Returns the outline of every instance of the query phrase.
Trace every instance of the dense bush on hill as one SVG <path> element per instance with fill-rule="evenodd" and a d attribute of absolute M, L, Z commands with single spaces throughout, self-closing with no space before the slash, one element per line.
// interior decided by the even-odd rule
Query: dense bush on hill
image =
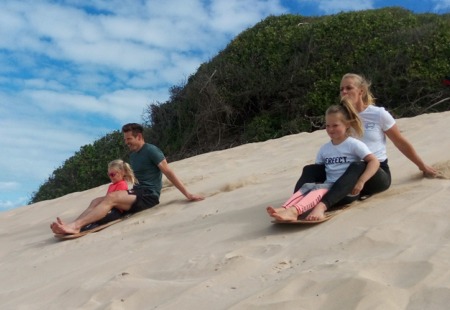
<path fill-rule="evenodd" d="M 52 173 L 48 180 L 39 187 L 38 191 L 33 194 L 30 203 L 46 200 L 62 196 L 69 193 L 89 189 L 110 182 L 107 173 L 107 165 L 110 161 L 120 158 L 126 160 L 128 159 L 128 148 L 125 146 L 122 133 L 118 131 L 114 131 L 91 144 L 84 146 Z"/>
<path fill-rule="evenodd" d="M 444 87 L 440 81 L 450 72 L 450 15 L 415 14 L 400 8 L 353 12 L 313 18 L 296 15 L 286 15 L 268 18 L 237 36 L 227 47 L 208 63 L 204 63 L 185 85 L 172 88 L 172 97 L 167 102 L 151 104 L 148 110 L 149 120 L 148 124 L 155 142 L 178 158 L 253 141 L 261 141 L 303 131 L 309 131 L 322 127 L 324 109 L 337 100 L 340 78 L 347 72 L 361 73 L 372 80 L 374 91 L 379 103 L 389 109 L 397 116 L 417 115 L 436 102 L 449 96 L 449 89 Z M 432 111 L 447 110 L 450 106 L 448 101 L 434 107 Z"/>
<path fill-rule="evenodd" d="M 442 80 L 450 74 L 450 15 L 418 14 L 399 8 L 384 9 L 352 12 L 320 17 L 308 17 L 297 15 L 286 15 L 269 17 L 237 36 L 227 47 L 211 60 L 205 63 L 182 85 L 172 86 L 168 101 L 149 104 L 145 117 L 146 139 L 159 146 L 171 161 L 206 152 L 230 147 L 249 142 L 261 141 L 304 131 L 312 131 L 322 127 L 324 110 L 330 105 L 337 102 L 339 93 L 339 83 L 343 74 L 350 72 L 363 74 L 371 80 L 378 104 L 386 107 L 397 117 L 413 116 L 426 112 L 450 110 L 450 88 L 443 85 Z M 32 202 L 51 198 L 106 183 L 105 166 L 109 160 L 123 156 L 84 156 L 88 149 L 97 154 L 102 154 L 102 148 L 94 142 L 94 146 L 85 146 L 54 173 L 33 197 Z M 109 143 L 121 143 L 121 137 L 119 142 L 110 138 Z M 64 176 L 64 182 L 56 176 L 60 174 Z M 77 172 L 78 178 L 70 177 Z"/>

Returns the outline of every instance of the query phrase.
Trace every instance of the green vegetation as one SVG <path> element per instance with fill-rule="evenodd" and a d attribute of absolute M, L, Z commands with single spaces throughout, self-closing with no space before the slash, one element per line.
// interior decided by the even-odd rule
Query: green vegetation
<path fill-rule="evenodd" d="M 298 132 L 315 130 L 322 127 L 324 112 L 329 105 L 337 101 L 339 83 L 342 75 L 348 72 L 361 73 L 372 80 L 374 91 L 379 103 L 393 112 L 397 117 L 417 115 L 436 102 L 449 96 L 449 89 L 441 84 L 442 78 L 450 72 L 450 15 L 415 14 L 400 8 L 387 8 L 378 10 L 355 12 L 313 18 L 294 15 L 286 15 L 268 18 L 240 34 L 221 52 L 213 60 L 203 64 L 195 74 L 190 77 L 186 84 L 172 89 L 172 96 L 167 102 L 152 104 L 148 110 L 148 124 L 154 141 L 176 159 L 244 143 L 264 140 Z M 450 103 L 446 102 L 435 106 L 426 112 L 447 110 Z"/>
<path fill-rule="evenodd" d="M 41 185 L 38 191 L 34 193 L 30 203 L 51 199 L 62 196 L 69 193 L 89 189 L 110 182 L 107 173 L 107 165 L 110 161 L 120 158 L 128 160 L 128 150 L 124 143 L 122 132 L 115 131 L 89 145 L 85 145 L 70 158 L 65 161 L 63 165 L 55 170 L 45 183 Z"/>
<path fill-rule="evenodd" d="M 349 72 L 363 74 L 371 80 L 378 104 L 386 107 L 397 117 L 413 116 L 423 113 L 450 110 L 450 87 L 443 86 L 441 82 L 445 76 L 450 74 L 450 15 L 418 14 L 399 8 L 385 8 L 377 10 L 353 12 L 313 18 L 296 15 L 286 15 L 269 17 L 237 36 L 228 46 L 209 62 L 202 64 L 196 73 L 189 77 L 185 84 L 171 87 L 169 101 L 149 104 L 146 115 L 146 139 L 159 146 L 172 161 L 214 150 L 223 149 L 249 142 L 262 141 L 304 131 L 312 131 L 323 127 L 323 113 L 329 105 L 338 102 L 339 85 L 342 75 Z M 106 147 L 97 141 L 93 146 L 85 146 L 54 173 L 32 198 L 31 202 L 57 197 L 75 191 L 83 190 L 106 183 L 105 166 L 108 161 L 117 158 L 125 158 L 121 138 L 111 139 L 118 133 L 114 133 L 103 143 L 112 143 Z M 118 153 L 105 153 L 106 149 L 115 149 Z"/>

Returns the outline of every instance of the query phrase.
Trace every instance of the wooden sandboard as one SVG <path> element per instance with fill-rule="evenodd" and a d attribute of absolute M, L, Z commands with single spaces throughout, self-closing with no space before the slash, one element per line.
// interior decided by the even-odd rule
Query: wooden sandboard
<path fill-rule="evenodd" d="M 294 224 L 298 225 L 299 224 L 303 225 L 306 224 L 306 225 L 317 224 L 322 223 L 329 220 L 339 214 L 355 205 L 355 203 L 351 203 L 338 208 L 338 209 L 333 210 L 325 212 L 325 216 L 323 219 L 317 220 L 307 220 L 305 219 L 309 213 L 310 212 L 308 212 L 304 214 L 296 221 L 281 221 L 275 220 L 271 221 L 272 223 L 277 224 Z"/>
<path fill-rule="evenodd" d="M 97 232 L 117 223 L 122 221 L 128 217 L 124 217 L 107 223 L 96 227 L 92 229 L 83 231 L 75 234 L 54 234 L 54 237 L 61 240 L 67 240 L 79 238 L 88 234 L 92 233 Z"/>

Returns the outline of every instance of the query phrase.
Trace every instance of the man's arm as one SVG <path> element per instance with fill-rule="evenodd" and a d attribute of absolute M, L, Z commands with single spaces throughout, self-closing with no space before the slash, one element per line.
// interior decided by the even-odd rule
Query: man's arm
<path fill-rule="evenodd" d="M 191 194 L 186 188 L 179 178 L 177 177 L 173 171 L 169 166 L 166 159 L 163 159 L 158 165 L 158 166 L 161 171 L 167 178 L 187 199 L 191 201 L 199 201 L 204 199 L 205 198 L 199 195 Z"/>

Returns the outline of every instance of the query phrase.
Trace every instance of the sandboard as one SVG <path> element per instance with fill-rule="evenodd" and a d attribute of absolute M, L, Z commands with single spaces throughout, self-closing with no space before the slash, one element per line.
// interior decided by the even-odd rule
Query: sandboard
<path fill-rule="evenodd" d="M 271 221 L 272 223 L 277 224 L 307 224 L 305 225 L 317 224 L 322 223 L 327 221 L 346 210 L 355 205 L 357 205 L 355 203 L 351 203 L 338 208 L 338 209 L 333 210 L 325 212 L 325 216 L 323 219 L 317 220 L 307 220 L 305 219 L 309 213 L 309 212 L 302 214 L 302 216 L 296 221 L 283 221 L 275 220 Z"/>
<path fill-rule="evenodd" d="M 67 240 L 79 238 L 88 234 L 92 233 L 97 232 L 117 223 L 122 221 L 129 217 L 124 217 L 118 219 L 96 227 L 92 229 L 83 231 L 75 234 L 54 234 L 54 237 L 61 240 Z"/>

